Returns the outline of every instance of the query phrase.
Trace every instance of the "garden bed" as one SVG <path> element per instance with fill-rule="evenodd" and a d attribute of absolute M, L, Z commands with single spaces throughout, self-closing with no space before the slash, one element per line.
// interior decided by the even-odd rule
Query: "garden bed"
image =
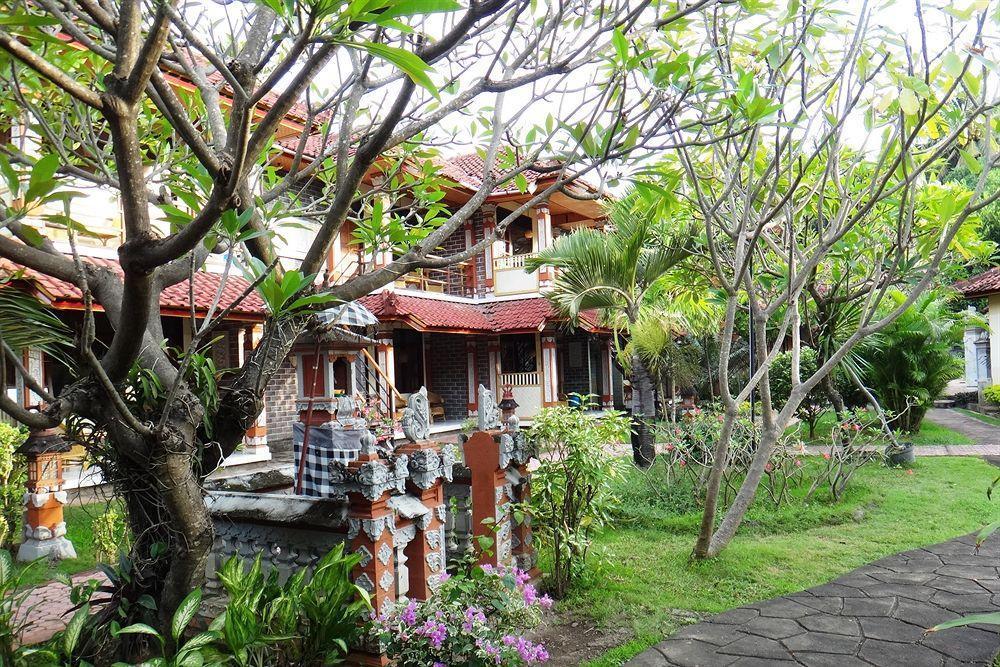
<path fill-rule="evenodd" d="M 690 496 L 682 490 L 654 497 L 640 471 L 631 468 L 617 488 L 622 503 L 616 522 L 596 536 L 592 558 L 583 577 L 559 607 L 563 633 L 579 633 L 581 627 L 587 629 L 587 644 L 601 646 L 600 633 L 615 639 L 619 645 L 583 664 L 594 666 L 617 665 L 699 616 L 814 586 L 871 561 L 896 552 L 930 544 L 972 531 L 996 518 L 996 508 L 985 495 L 997 470 L 978 458 L 919 458 L 912 470 L 891 469 L 872 464 L 860 469 L 839 504 L 820 497 L 807 504 L 794 500 L 781 508 L 762 502 L 752 509 L 738 537 L 717 559 L 693 564 L 689 559 L 700 516 Z M 548 628 L 556 643 L 561 632 Z"/>
<path fill-rule="evenodd" d="M 971 438 L 955 430 L 936 423 L 925 417 L 918 432 L 911 435 L 907 435 L 902 438 L 911 442 L 917 446 L 950 445 L 967 445 L 976 444 Z M 823 415 L 819 420 L 814 438 L 808 439 L 808 428 L 805 423 L 800 422 L 788 428 L 786 434 L 796 434 L 808 445 L 829 445 L 831 441 L 830 432 L 835 420 L 835 416 L 832 412 Z"/>

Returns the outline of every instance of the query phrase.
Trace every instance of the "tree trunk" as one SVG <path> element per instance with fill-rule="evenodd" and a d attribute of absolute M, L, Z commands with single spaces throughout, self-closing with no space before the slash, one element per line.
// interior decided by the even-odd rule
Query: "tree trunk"
<path fill-rule="evenodd" d="M 721 488 L 723 478 L 727 465 L 728 451 L 737 414 L 736 407 L 726 410 L 718 441 L 713 451 L 713 462 L 706 487 L 703 514 L 698 536 L 693 554 L 695 558 L 703 559 L 710 556 L 709 550 L 714 531 L 716 513 L 718 506 L 718 498 Z"/>
<path fill-rule="evenodd" d="M 632 438 L 633 458 L 636 465 L 642 468 L 650 467 L 655 456 L 655 450 L 649 420 L 651 414 L 655 415 L 654 392 L 654 385 L 652 377 L 648 369 L 638 354 L 632 354 L 632 416 L 633 429 Z"/>

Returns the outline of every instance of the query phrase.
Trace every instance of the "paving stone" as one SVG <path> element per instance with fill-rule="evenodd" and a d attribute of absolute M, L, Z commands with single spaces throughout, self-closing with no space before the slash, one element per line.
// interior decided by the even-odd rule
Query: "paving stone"
<path fill-rule="evenodd" d="M 857 589 L 864 590 L 871 586 L 880 584 L 881 582 L 862 571 L 856 571 L 854 572 L 834 579 L 832 583 Z"/>
<path fill-rule="evenodd" d="M 733 656 L 740 656 L 781 660 L 792 660 L 792 654 L 779 641 L 758 636 L 748 635 L 732 643 L 718 649 L 718 653 Z"/>
<path fill-rule="evenodd" d="M 907 643 L 914 643 L 921 639 L 924 632 L 923 628 L 910 624 L 894 618 L 868 617 L 859 620 L 864 638 Z"/>
<path fill-rule="evenodd" d="M 843 604 L 842 615 L 847 616 L 889 616 L 896 606 L 897 602 L 895 598 L 880 598 L 878 599 L 844 599 Z"/>
<path fill-rule="evenodd" d="M 829 583 L 809 589 L 814 596 L 834 596 L 846 598 L 868 597 L 861 589 L 836 583 Z"/>
<path fill-rule="evenodd" d="M 761 616 L 777 618 L 799 618 L 814 612 L 811 608 L 793 600 L 785 598 L 779 598 L 761 606 L 760 611 Z"/>
<path fill-rule="evenodd" d="M 995 580 L 997 577 L 997 567 L 981 567 L 966 565 L 948 565 L 939 568 L 938 573 L 943 575 L 974 580 Z"/>
<path fill-rule="evenodd" d="M 808 667 L 871 667 L 870 664 L 854 656 L 820 653 L 799 652 L 795 654 L 797 662 Z"/>
<path fill-rule="evenodd" d="M 773 665 L 782 666 L 793 666 L 799 664 L 794 661 L 788 660 L 765 659 L 750 657 L 742 657 L 731 663 L 731 667 L 768 667 Z"/>
<path fill-rule="evenodd" d="M 774 639 L 781 639 L 803 633 L 806 631 L 800 624 L 793 620 L 785 618 L 760 617 L 741 627 L 741 630 L 748 633 Z"/>
<path fill-rule="evenodd" d="M 643 652 L 624 663 L 626 667 L 671 667 L 671 665 L 664 656 L 657 651 L 652 649 Z"/>
<path fill-rule="evenodd" d="M 829 614 L 820 614 L 805 617 L 797 620 L 801 625 L 809 631 L 822 632 L 852 636 L 860 636 L 860 627 L 857 619 L 852 617 Z"/>
<path fill-rule="evenodd" d="M 988 590 L 977 581 L 968 579 L 943 575 L 938 575 L 927 584 L 940 591 L 944 591 L 959 595 L 982 594 Z"/>
<path fill-rule="evenodd" d="M 713 623 L 697 623 L 681 629 L 673 635 L 673 638 L 682 639 L 693 639 L 719 646 L 725 645 L 734 641 L 742 635 L 734 632 L 733 627 L 728 625 L 717 625 Z M 753 622 L 761 619 L 755 619 Z"/>
<path fill-rule="evenodd" d="M 877 667 L 898 667 L 902 665 L 909 667 L 941 667 L 943 663 L 943 656 L 918 645 L 909 645 L 870 639 L 862 644 L 858 657 Z"/>
<path fill-rule="evenodd" d="M 953 612 L 939 607 L 929 602 L 920 602 L 902 599 L 893 613 L 893 617 L 925 629 L 956 617 Z"/>
<path fill-rule="evenodd" d="M 991 610 L 992 605 L 991 594 L 985 593 L 974 595 L 958 595 L 944 591 L 938 591 L 931 597 L 930 601 L 939 606 L 957 613 L 977 613 Z"/>
<path fill-rule="evenodd" d="M 845 655 L 854 655 L 857 651 L 862 638 L 822 632 L 809 632 L 783 640 L 784 645 L 794 653 L 801 651 L 838 654 Z"/>
<path fill-rule="evenodd" d="M 759 616 L 759 611 L 756 609 L 744 607 L 730 610 L 715 616 L 710 619 L 710 623 L 721 624 L 742 625 Z"/>
<path fill-rule="evenodd" d="M 844 602 L 843 598 L 837 597 L 810 597 L 806 598 L 793 598 L 800 603 L 820 612 L 828 614 L 839 614 L 842 610 L 844 606 Z"/>
<path fill-rule="evenodd" d="M 943 655 L 960 660 L 977 664 L 983 664 L 989 662 L 998 651 L 998 636 L 996 630 L 985 630 L 973 627 L 960 627 L 928 634 L 919 642 L 923 646 L 933 648 Z"/>
<path fill-rule="evenodd" d="M 683 639 L 681 640 L 668 640 L 656 645 L 655 649 L 670 662 L 681 667 L 705 667 L 709 665 L 727 666 L 736 660 L 734 656 L 720 655 L 714 645 L 695 640 Z"/>
<path fill-rule="evenodd" d="M 935 579 L 938 575 L 932 572 L 892 572 L 888 571 L 886 572 L 873 573 L 871 576 L 883 583 L 898 584 L 924 584 L 931 580 Z"/>
<path fill-rule="evenodd" d="M 874 598 L 889 597 L 904 598 L 916 600 L 929 600 L 937 591 L 927 586 L 917 585 L 887 584 L 879 584 L 864 589 L 868 596 Z"/>

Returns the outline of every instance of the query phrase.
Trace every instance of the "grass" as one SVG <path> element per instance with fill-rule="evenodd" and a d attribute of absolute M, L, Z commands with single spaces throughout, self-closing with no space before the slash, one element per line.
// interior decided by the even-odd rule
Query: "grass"
<path fill-rule="evenodd" d="M 911 441 L 915 446 L 940 445 L 964 445 L 975 444 L 972 439 L 957 431 L 934 422 L 928 418 L 924 418 L 918 433 L 907 435 L 904 439 Z M 815 436 L 811 441 L 808 437 L 808 425 L 802 422 L 790 427 L 785 433 L 796 434 L 808 444 L 819 444 L 826 445 L 830 443 L 830 432 L 835 422 L 835 416 L 831 411 L 822 415 L 817 425 Z"/>
<path fill-rule="evenodd" d="M 1000 419 L 995 417 L 970 410 L 962 408 L 955 408 L 955 410 L 963 414 L 993 426 L 1000 426 Z"/>
<path fill-rule="evenodd" d="M 22 587 L 33 587 L 53 580 L 57 574 L 73 575 L 95 569 L 97 564 L 94 552 L 94 536 L 92 526 L 94 519 L 105 511 L 106 503 L 96 503 L 87 505 L 71 505 L 64 508 L 64 517 L 67 527 L 67 538 L 72 542 L 77 553 L 77 558 L 53 563 L 45 560 L 34 563 L 18 563 L 17 567 L 24 572 L 21 581 Z"/>
<path fill-rule="evenodd" d="M 997 470 L 978 458 L 919 458 L 911 471 L 871 465 L 859 471 L 841 502 L 796 500 L 778 509 L 761 501 L 752 508 L 737 537 L 719 557 L 702 563 L 689 561 L 700 515 L 687 494 L 655 495 L 643 473 L 632 469 L 620 485 L 624 508 L 615 526 L 597 534 L 584 578 L 561 606 L 561 610 L 591 617 L 604 628 L 626 627 L 634 638 L 588 664 L 592 667 L 619 665 L 679 627 L 690 613 L 708 614 L 818 585 L 871 561 L 901 551 L 936 543 L 977 529 L 998 517 L 998 507 L 987 499 L 986 492 Z"/>

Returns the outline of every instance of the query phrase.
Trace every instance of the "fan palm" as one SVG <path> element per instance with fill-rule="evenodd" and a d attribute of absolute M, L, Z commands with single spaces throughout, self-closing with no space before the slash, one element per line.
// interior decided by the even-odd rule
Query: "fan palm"
<path fill-rule="evenodd" d="M 552 246 L 541 251 L 526 262 L 526 270 L 533 271 L 544 265 L 553 266 L 557 271 L 553 287 L 547 296 L 558 311 L 574 322 L 584 310 L 599 309 L 612 321 L 624 322 L 624 328 L 630 328 L 639 321 L 644 302 L 653 286 L 690 254 L 689 235 L 680 233 L 665 236 L 660 231 L 650 210 L 634 192 L 608 204 L 606 230 L 580 229 L 557 239 Z M 652 459 L 652 444 L 648 429 L 648 418 L 655 415 L 653 379 L 647 364 L 637 352 L 633 352 L 627 365 L 631 370 L 633 424 L 636 432 L 633 436 L 633 454 L 637 465 L 648 466 Z"/>

